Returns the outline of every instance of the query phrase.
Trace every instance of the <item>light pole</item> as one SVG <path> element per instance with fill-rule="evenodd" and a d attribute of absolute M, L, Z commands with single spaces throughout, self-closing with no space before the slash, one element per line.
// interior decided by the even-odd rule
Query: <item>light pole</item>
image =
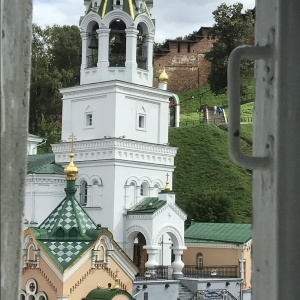
<path fill-rule="evenodd" d="M 197 96 L 199 100 L 199 108 L 197 110 L 199 117 L 199 124 L 201 120 L 200 119 L 200 114 L 202 109 L 201 105 L 202 107 L 202 98 L 209 92 L 205 92 L 197 94 Z M 196 97 L 192 96 L 192 100 L 193 99 Z"/>

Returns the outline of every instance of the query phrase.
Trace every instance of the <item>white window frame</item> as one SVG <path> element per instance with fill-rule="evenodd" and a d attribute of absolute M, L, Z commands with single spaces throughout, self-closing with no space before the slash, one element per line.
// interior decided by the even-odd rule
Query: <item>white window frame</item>
<path fill-rule="evenodd" d="M 95 116 L 93 112 L 93 109 L 88 105 L 84 113 L 84 129 L 90 129 L 94 128 L 95 120 Z"/>
<path fill-rule="evenodd" d="M 85 180 L 80 183 L 80 204 L 83 206 L 87 206 L 88 202 L 88 185 L 86 181 Z"/>
<path fill-rule="evenodd" d="M 203 268 L 203 262 L 204 258 L 203 260 L 203 254 L 202 253 L 198 253 L 197 256 L 197 268 Z"/>
<path fill-rule="evenodd" d="M 85 123 L 86 127 L 93 127 L 93 114 L 90 112 L 85 114 L 86 118 L 86 125 Z"/>
<path fill-rule="evenodd" d="M 136 128 L 137 130 L 146 131 L 146 114 L 144 113 L 140 113 L 138 111 L 137 115 L 137 118 L 136 123 L 137 121 Z M 141 117 L 143 121 L 142 120 L 142 124 L 140 124 L 140 123 Z"/>

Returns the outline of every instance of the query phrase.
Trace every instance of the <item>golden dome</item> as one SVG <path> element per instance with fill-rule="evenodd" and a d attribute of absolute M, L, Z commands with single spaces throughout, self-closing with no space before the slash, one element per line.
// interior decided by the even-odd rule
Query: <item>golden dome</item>
<path fill-rule="evenodd" d="M 162 82 L 167 83 L 169 78 L 165 70 L 165 68 L 163 68 L 163 70 L 159 77 L 159 82 Z"/>
<path fill-rule="evenodd" d="M 70 153 L 70 162 L 68 166 L 64 169 L 64 173 L 65 173 L 67 178 L 65 179 L 70 180 L 74 180 L 75 182 L 76 178 L 76 177 L 78 173 L 78 168 L 74 165 L 73 161 L 74 155 L 74 153 Z"/>

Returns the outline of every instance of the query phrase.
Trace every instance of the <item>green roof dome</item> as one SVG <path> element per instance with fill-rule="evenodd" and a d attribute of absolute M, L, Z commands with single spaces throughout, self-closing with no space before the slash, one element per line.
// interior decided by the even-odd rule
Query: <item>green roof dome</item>
<path fill-rule="evenodd" d="M 90 291 L 86 298 L 83 298 L 83 300 L 109 300 L 113 299 L 116 295 L 124 295 L 125 297 L 125 299 L 133 300 L 132 296 L 127 292 L 123 290 L 119 289 L 109 289 L 97 288 L 91 291 Z"/>

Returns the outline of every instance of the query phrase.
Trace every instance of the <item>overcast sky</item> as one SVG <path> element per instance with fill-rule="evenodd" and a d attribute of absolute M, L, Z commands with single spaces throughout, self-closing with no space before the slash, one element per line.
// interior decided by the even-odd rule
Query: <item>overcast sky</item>
<path fill-rule="evenodd" d="M 163 42 L 166 38 L 171 39 L 191 33 L 201 27 L 212 26 L 214 22 L 212 13 L 220 4 L 224 2 L 228 5 L 238 2 L 243 3 L 245 9 L 254 8 L 255 4 L 255 0 L 241 0 L 239 1 L 231 0 L 161 0 L 153 0 L 152 17 L 156 19 L 156 33 L 155 42 Z M 84 0 L 33 0 L 33 22 L 41 26 L 51 26 L 55 24 L 62 25 L 78 25 L 79 17 L 83 15 L 85 10 L 84 4 Z"/>

